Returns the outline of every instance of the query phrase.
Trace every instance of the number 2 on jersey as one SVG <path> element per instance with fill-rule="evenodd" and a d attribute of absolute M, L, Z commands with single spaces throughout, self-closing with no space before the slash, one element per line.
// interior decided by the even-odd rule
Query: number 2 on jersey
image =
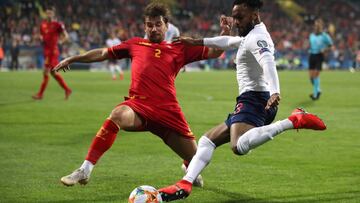
<path fill-rule="evenodd" d="M 156 58 L 160 58 L 161 56 L 160 57 L 161 53 L 161 50 L 159 49 L 155 49 L 155 56 Z"/>

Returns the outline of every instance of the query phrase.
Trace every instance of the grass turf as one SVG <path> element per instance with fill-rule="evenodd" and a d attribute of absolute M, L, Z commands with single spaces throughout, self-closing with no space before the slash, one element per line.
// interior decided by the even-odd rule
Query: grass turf
<path fill-rule="evenodd" d="M 94 135 L 114 106 L 123 100 L 122 96 L 126 95 L 129 84 L 129 72 L 125 76 L 125 81 L 111 81 L 108 73 L 72 72 L 63 74 L 73 90 L 73 94 L 69 101 L 64 101 L 64 93 L 54 80 L 50 80 L 49 86 L 42 101 L 33 101 L 30 96 L 38 90 L 42 77 L 40 72 L 9 72 L 0 74 L 0 202 L 126 202 L 131 190 L 140 185 L 151 185 L 159 188 L 173 183 L 184 175 L 180 170 L 181 160 L 156 137 L 148 133 L 130 133 L 121 131 L 114 145 L 99 162 L 92 175 L 90 183 L 86 186 L 65 187 L 60 184 L 59 178 L 71 172 L 81 164 Z M 300 106 L 319 115 L 327 124 L 328 130 L 324 132 L 305 131 L 289 131 L 255 150 L 249 155 L 241 157 L 233 155 L 228 144 L 217 149 L 211 163 L 202 174 L 205 180 L 204 189 L 195 188 L 190 197 L 182 202 L 208 203 L 279 202 L 360 202 L 360 140 L 359 136 L 360 94 L 360 74 L 345 72 L 323 72 L 321 76 L 323 93 L 319 101 L 313 102 L 309 97 L 311 86 L 306 72 L 280 72 L 282 99 L 277 119 L 286 118 L 294 108 Z M 202 72 L 179 74 L 176 84 L 180 102 L 187 119 L 198 138 L 211 127 L 223 121 L 233 109 L 238 91 L 234 72 Z"/>

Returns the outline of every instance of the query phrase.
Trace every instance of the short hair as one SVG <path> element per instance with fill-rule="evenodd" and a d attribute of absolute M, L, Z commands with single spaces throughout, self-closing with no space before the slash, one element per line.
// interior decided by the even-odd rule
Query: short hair
<path fill-rule="evenodd" d="M 144 21 L 146 17 L 157 17 L 162 16 L 166 24 L 167 23 L 168 23 L 170 16 L 170 12 L 169 8 L 165 5 L 161 3 L 157 2 L 153 2 L 155 3 L 150 3 L 149 6 L 148 4 L 144 10 L 144 16 L 143 14 Z"/>
<path fill-rule="evenodd" d="M 233 4 L 233 7 L 237 5 L 245 4 L 248 7 L 252 9 L 261 9 L 263 5 L 263 1 L 261 0 L 235 0 Z"/>
<path fill-rule="evenodd" d="M 54 12 L 56 12 L 56 10 L 55 6 L 51 5 L 49 5 L 45 7 L 45 10 L 50 10 Z"/>

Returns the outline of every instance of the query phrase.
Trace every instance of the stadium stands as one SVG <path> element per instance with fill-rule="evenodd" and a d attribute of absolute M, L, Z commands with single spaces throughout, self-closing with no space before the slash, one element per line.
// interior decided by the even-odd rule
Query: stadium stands
<path fill-rule="evenodd" d="M 63 57 L 83 52 L 88 49 L 105 46 L 105 42 L 111 30 L 117 30 L 122 40 L 135 36 L 143 36 L 141 10 L 148 1 L 142 0 L 71 0 L 63 1 L 59 0 L 49 1 L 2 0 L 0 4 L 0 36 L 3 40 L 6 56 L 2 65 L 9 67 L 10 63 L 10 48 L 13 40 L 19 41 L 20 47 L 20 54 L 19 63 L 23 70 L 32 67 L 42 67 L 42 54 L 38 37 L 39 33 L 38 29 L 43 11 L 44 6 L 49 2 L 55 5 L 60 20 L 64 22 L 71 38 L 71 42 L 61 47 Z M 276 45 L 277 51 L 276 56 L 279 68 L 290 69 L 304 69 L 308 67 L 307 57 L 308 37 L 312 28 L 311 23 L 316 16 L 325 19 L 328 30 L 334 40 L 335 45 L 327 60 L 328 67 L 332 69 L 341 68 L 345 69 L 355 66 L 357 53 L 359 49 L 360 7 L 359 1 L 343 0 L 289 0 L 293 4 L 285 6 L 283 0 L 265 1 L 267 5 L 264 11 L 262 20 L 266 23 Z M 232 0 L 191 0 L 172 1 L 173 23 L 179 27 L 183 35 L 215 37 L 219 32 L 218 19 L 222 13 L 231 14 Z M 225 68 L 232 67 L 232 58 L 234 58 L 234 52 L 227 52 L 222 59 L 209 62 L 205 65 L 215 68 Z"/>

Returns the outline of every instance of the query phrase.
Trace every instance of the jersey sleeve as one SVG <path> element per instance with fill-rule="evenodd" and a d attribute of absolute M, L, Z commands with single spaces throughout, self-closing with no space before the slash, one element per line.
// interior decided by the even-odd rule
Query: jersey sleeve
<path fill-rule="evenodd" d="M 129 39 L 128 41 L 122 42 L 122 43 L 108 48 L 108 54 L 110 58 L 115 59 L 129 58 L 131 57 L 130 55 L 131 43 L 132 43 Z"/>
<path fill-rule="evenodd" d="M 209 48 L 204 46 L 189 46 L 185 45 L 184 56 L 185 65 L 186 64 L 196 61 L 205 60 L 203 59 L 208 59 L 208 56 Z"/>
<path fill-rule="evenodd" d="M 243 39 L 243 38 L 236 36 L 238 37 L 228 36 L 217 36 L 219 37 L 208 38 L 204 38 L 204 45 L 209 47 L 222 49 L 225 50 L 231 49 L 235 49 L 239 47 Z"/>
<path fill-rule="evenodd" d="M 333 44 L 333 42 L 329 34 L 325 33 L 325 39 L 327 46 L 332 46 Z"/>
<path fill-rule="evenodd" d="M 274 46 L 273 42 L 269 38 L 264 35 L 255 35 L 247 41 L 245 43 L 246 49 L 252 53 L 256 60 L 262 68 L 264 73 L 265 80 L 268 84 L 269 89 L 271 95 L 275 93 L 280 93 L 280 89 L 279 80 L 277 72 L 275 60 L 274 55 Z"/>
<path fill-rule="evenodd" d="M 249 38 L 245 41 L 245 45 L 246 49 L 252 53 L 258 62 L 260 62 L 263 58 L 267 59 L 271 59 L 274 60 L 274 47 L 273 43 L 269 38 L 264 35 L 255 35 L 250 38 Z"/>

